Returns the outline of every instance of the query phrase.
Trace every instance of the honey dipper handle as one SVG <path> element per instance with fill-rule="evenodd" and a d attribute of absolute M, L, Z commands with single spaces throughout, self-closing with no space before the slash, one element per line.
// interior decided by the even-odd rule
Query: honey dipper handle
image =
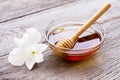
<path fill-rule="evenodd" d="M 78 39 L 79 35 L 81 35 L 86 29 L 90 27 L 90 25 L 91 25 L 104 13 L 110 8 L 111 4 L 110 3 L 106 3 L 108 4 L 104 4 L 106 5 L 104 6 L 99 10 L 97 11 L 99 12 L 97 12 L 84 24 L 72 37 L 73 41 L 76 41 Z"/>

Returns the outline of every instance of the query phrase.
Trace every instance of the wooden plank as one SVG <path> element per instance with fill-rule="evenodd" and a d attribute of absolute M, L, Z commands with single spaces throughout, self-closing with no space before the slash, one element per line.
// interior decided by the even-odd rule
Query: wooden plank
<path fill-rule="evenodd" d="M 56 6 L 62 5 L 73 1 L 75 0 L 3 0 L 1 1 L 0 2 L 0 23 L 3 22 L 13 19 L 14 19 L 28 15 L 39 12 L 43 10 L 44 10 L 55 7 Z"/>
<path fill-rule="evenodd" d="M 98 20 L 105 28 L 106 34 L 105 40 L 102 47 L 97 53 L 97 54 L 85 60 L 78 62 L 68 62 L 63 60 L 54 54 L 49 48 L 44 52 L 45 58 L 44 56 L 45 61 L 43 63 L 37 64 L 35 65 L 33 70 L 31 71 L 27 70 L 25 66 L 17 67 L 10 65 L 7 60 L 8 54 L 15 46 L 13 41 L 13 37 L 21 37 L 25 30 L 30 27 L 34 27 L 38 29 L 42 34 L 44 30 L 47 26 L 48 26 L 49 22 L 59 17 L 68 16 L 74 16 L 74 15 L 78 16 L 82 16 L 82 18 L 88 18 L 100 8 L 106 1 L 98 0 L 100 1 L 93 0 L 87 1 L 89 0 L 81 0 L 83 1 L 79 1 L 66 5 L 45 11 L 31 15 L 21 18 L 2 23 L 0 25 L 0 75 L 0 80 L 15 80 L 13 79 L 20 80 L 69 80 L 114 80 L 119 80 L 120 78 L 120 54 L 119 56 L 120 48 L 120 21 L 120 12 L 117 12 L 120 10 L 120 6 L 118 5 L 120 2 L 119 0 L 110 0 L 113 1 L 113 7 L 102 17 Z M 97 2 L 98 3 L 100 4 L 98 6 Z M 87 2 L 88 4 L 85 3 Z M 82 12 L 80 11 L 83 10 Z"/>

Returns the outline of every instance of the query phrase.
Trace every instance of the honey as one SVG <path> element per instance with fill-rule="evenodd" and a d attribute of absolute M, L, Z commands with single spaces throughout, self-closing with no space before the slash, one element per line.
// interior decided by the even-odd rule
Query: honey
<path fill-rule="evenodd" d="M 83 54 L 78 54 L 81 53 L 81 52 L 78 51 L 77 55 L 75 52 L 76 55 L 72 54 L 72 57 L 71 54 L 67 55 L 65 58 L 65 59 L 74 61 L 78 60 L 82 60 L 87 58 L 94 54 L 95 54 L 98 49 L 99 48 L 94 47 L 99 44 L 101 40 L 101 38 L 98 33 L 93 33 L 93 34 L 80 38 L 79 37 L 76 43 L 73 48 L 73 50 L 81 50 L 86 49 L 86 50 L 85 54 L 84 51 L 82 52 Z M 89 50 L 89 49 L 95 49 L 90 51 Z M 88 51 L 88 52 L 87 53 L 87 51 Z"/>
<path fill-rule="evenodd" d="M 78 37 L 78 39 L 74 45 L 72 49 L 66 48 L 61 48 L 55 45 L 57 41 L 63 40 L 64 38 L 68 38 L 72 36 L 76 31 L 82 27 L 83 23 L 75 21 L 76 22 L 72 21 L 74 22 L 68 22 L 68 21 L 63 23 L 63 22 L 59 24 L 57 23 L 55 22 L 57 21 L 59 20 L 56 20 L 56 21 L 50 24 L 51 25 L 47 28 L 46 33 L 46 39 L 50 48 L 53 50 L 53 54 L 54 53 L 66 60 L 72 61 L 76 61 L 83 60 L 90 57 L 91 56 L 96 53 L 96 51 L 100 48 L 104 38 L 104 31 L 102 27 L 103 26 L 101 26 L 97 23 L 94 24 Z"/>
<path fill-rule="evenodd" d="M 73 48 L 73 50 L 87 49 L 93 47 L 95 45 L 99 44 L 101 40 L 101 39 L 100 35 L 96 32 L 94 33 L 80 38 L 79 37 Z"/>
<path fill-rule="evenodd" d="M 98 43 L 99 45 L 101 41 L 101 37 L 99 33 L 95 31 L 87 30 L 89 31 L 87 31 L 80 36 L 79 37 L 75 44 L 71 50 L 74 50 L 69 52 L 67 51 L 61 52 L 56 51 L 58 50 L 52 50 L 56 53 L 57 52 L 57 54 L 67 60 L 75 61 L 80 60 L 86 59 L 87 58 L 95 53 L 96 53 L 97 49 L 98 49 L 97 47 Z M 64 38 L 70 37 L 76 30 L 78 28 L 74 27 L 76 28 L 65 27 L 67 28 L 60 28 L 56 30 L 51 33 L 50 33 L 48 38 L 50 43 L 53 45 L 55 45 L 56 42 Z"/>

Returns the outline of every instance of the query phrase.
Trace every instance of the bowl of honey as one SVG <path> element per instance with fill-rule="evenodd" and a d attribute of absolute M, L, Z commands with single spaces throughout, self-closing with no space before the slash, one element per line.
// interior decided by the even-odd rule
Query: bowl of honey
<path fill-rule="evenodd" d="M 96 22 L 90 26 L 87 30 L 78 37 L 78 39 L 74 45 L 73 48 L 69 49 L 70 48 L 62 48 L 55 45 L 57 41 L 61 40 L 65 38 L 70 37 L 79 29 L 80 29 L 85 22 L 86 21 L 87 21 L 86 19 L 82 19 L 78 17 L 71 17 L 67 18 L 61 18 L 60 20 L 60 18 L 53 21 L 52 21 L 46 29 L 45 32 L 45 38 L 49 46 L 53 51 L 53 53 L 57 54 L 57 55 L 66 60 L 73 61 L 78 61 L 86 59 L 95 54 L 101 46 L 104 40 L 105 34 L 105 32 L 103 28 L 100 24 Z"/>

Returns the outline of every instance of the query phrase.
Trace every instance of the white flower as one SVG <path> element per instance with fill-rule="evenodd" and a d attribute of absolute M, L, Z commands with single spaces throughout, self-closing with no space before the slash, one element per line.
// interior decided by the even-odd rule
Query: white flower
<path fill-rule="evenodd" d="M 27 29 L 25 34 L 23 35 L 22 39 L 15 38 L 14 41 L 17 46 L 17 48 L 14 48 L 10 53 L 8 57 L 9 62 L 14 65 L 16 66 L 20 66 L 24 64 L 25 63 L 28 69 L 31 70 L 35 63 L 39 63 L 43 61 L 43 56 L 42 52 L 47 48 L 47 45 L 45 44 L 37 43 L 41 41 L 41 36 L 39 32 L 40 31 L 38 31 L 34 28 L 29 28 L 31 29 Z"/>

